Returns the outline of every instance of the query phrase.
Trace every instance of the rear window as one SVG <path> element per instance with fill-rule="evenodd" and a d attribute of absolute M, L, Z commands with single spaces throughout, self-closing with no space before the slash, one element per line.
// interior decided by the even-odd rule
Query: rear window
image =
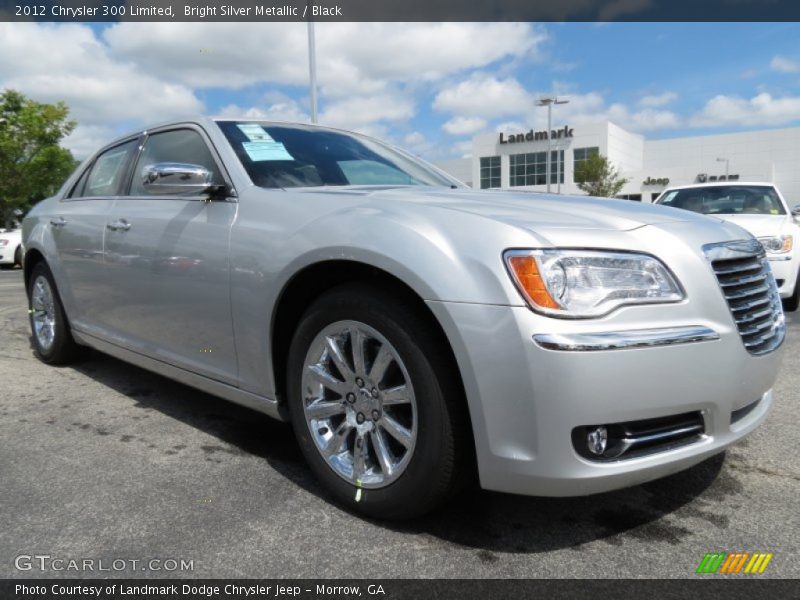
<path fill-rule="evenodd" d="M 658 204 L 683 209 L 702 214 L 748 214 L 785 215 L 786 212 L 773 186 L 756 186 L 733 185 L 729 186 L 714 186 L 667 191 L 658 201 Z"/>

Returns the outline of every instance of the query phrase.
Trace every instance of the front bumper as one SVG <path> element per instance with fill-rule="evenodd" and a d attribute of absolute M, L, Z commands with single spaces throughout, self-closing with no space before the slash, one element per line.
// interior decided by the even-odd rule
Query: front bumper
<path fill-rule="evenodd" d="M 685 469 L 722 450 L 755 429 L 766 417 L 773 401 L 771 390 L 779 368 L 780 350 L 759 357 L 748 354 L 727 311 L 718 311 L 717 318 L 697 321 L 686 316 L 699 314 L 686 304 L 669 307 L 631 307 L 621 310 L 618 321 L 647 324 L 647 329 L 698 327 L 714 332 L 707 339 L 626 349 L 562 350 L 543 347 L 534 341 L 534 336 L 575 332 L 596 334 L 621 329 L 606 319 L 584 324 L 547 319 L 521 306 L 513 307 L 440 302 L 428 302 L 450 337 L 464 380 L 475 437 L 481 484 L 486 489 L 531 495 L 552 496 L 584 495 L 635 485 Z M 704 434 L 691 444 L 635 458 L 598 462 L 582 457 L 576 451 L 571 434 L 578 427 L 658 418 L 697 411 L 703 415 Z M 732 424 L 730 414 L 759 400 L 754 409 Z"/>
<path fill-rule="evenodd" d="M 791 257 L 777 257 L 771 256 L 768 260 L 774 276 L 778 284 L 778 288 L 781 298 L 787 298 L 793 295 L 797 281 L 798 275 L 798 264 L 800 261 Z"/>

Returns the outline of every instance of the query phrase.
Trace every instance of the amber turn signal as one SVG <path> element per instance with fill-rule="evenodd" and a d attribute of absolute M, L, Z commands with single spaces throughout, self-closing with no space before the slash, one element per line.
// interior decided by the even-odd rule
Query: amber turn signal
<path fill-rule="evenodd" d="M 507 257 L 507 262 L 510 270 L 519 289 L 530 303 L 541 308 L 558 309 L 563 308 L 552 297 L 549 292 L 544 281 L 541 277 L 535 257 L 528 255 L 513 255 Z"/>

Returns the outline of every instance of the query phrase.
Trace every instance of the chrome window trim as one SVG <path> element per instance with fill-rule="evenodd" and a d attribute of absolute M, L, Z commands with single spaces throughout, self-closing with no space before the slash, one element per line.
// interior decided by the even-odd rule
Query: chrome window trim
<path fill-rule="evenodd" d="M 702 326 L 682 326 L 678 327 L 587 333 L 571 333 L 537 334 L 533 336 L 534 342 L 540 347 L 547 350 L 562 351 L 602 351 L 665 346 L 719 340 L 719 334 L 710 328 Z"/>

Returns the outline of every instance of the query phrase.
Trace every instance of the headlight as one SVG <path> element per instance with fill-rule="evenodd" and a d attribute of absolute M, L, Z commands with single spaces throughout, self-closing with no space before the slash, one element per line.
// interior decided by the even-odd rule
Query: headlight
<path fill-rule="evenodd" d="M 9 241 L 10 240 L 4 239 L 0 239 L 0 247 L 4 247 L 8 245 Z"/>
<path fill-rule="evenodd" d="M 782 235 L 784 236 L 767 237 L 757 238 L 767 253 L 774 254 L 782 254 L 790 252 L 793 247 L 793 236 L 789 235 Z"/>
<path fill-rule="evenodd" d="M 624 305 L 678 302 L 684 298 L 684 293 L 676 279 L 665 265 L 652 256 L 635 253 L 574 250 L 509 250 L 503 254 L 507 267 L 518 289 L 533 309 L 553 316 L 565 318 L 586 318 L 603 316 Z"/>

